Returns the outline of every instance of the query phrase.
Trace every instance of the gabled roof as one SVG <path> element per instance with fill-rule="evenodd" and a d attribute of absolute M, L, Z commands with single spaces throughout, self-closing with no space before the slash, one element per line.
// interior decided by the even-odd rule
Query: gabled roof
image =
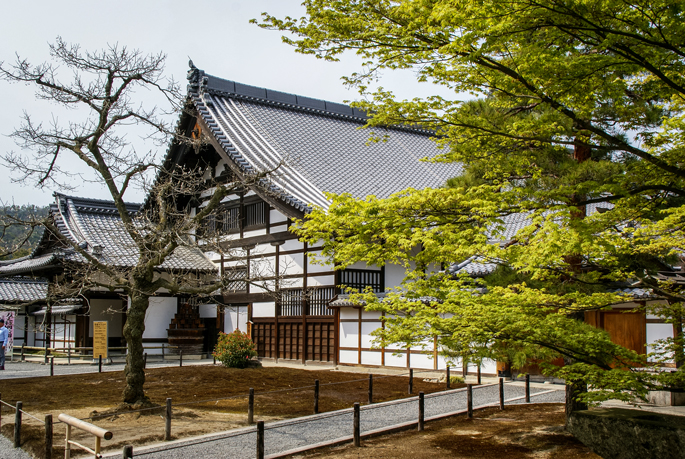
<path fill-rule="evenodd" d="M 346 193 L 361 198 L 371 195 L 384 198 L 395 192 L 408 188 L 440 187 L 450 178 L 461 174 L 463 170 L 459 164 L 421 162 L 422 158 L 435 156 L 440 152 L 428 131 L 396 127 L 387 128 L 359 129 L 367 122 L 364 113 L 345 105 L 246 85 L 208 75 L 193 66 L 189 73 L 189 95 L 201 121 L 221 148 L 220 155 L 225 155 L 242 174 L 249 175 L 273 170 L 262 188 L 302 212 L 309 212 L 311 204 L 327 208 L 329 204 L 323 192 Z M 372 133 L 387 140 L 375 143 L 368 143 Z"/>
<path fill-rule="evenodd" d="M 118 267 L 131 267 L 138 261 L 138 249 L 130 235 L 126 232 L 117 210 L 112 201 L 107 201 L 76 197 L 55 193 L 55 202 L 50 205 L 51 216 L 62 234 L 74 243 L 105 264 Z M 86 262 L 86 259 L 71 247 L 63 247 L 55 242 L 46 231 L 37 248 L 31 256 L 0 263 L 0 276 L 21 273 L 33 273 L 56 265 L 64 261 Z M 159 268 L 164 269 L 216 271 L 215 265 L 205 257 L 200 250 L 181 245 Z M 135 217 L 140 208 L 140 204 L 126 203 L 127 210 Z"/>
<path fill-rule="evenodd" d="M 34 279 L 18 277 L 8 278 L 0 279 L 0 303 L 11 303 L 37 301 L 43 300 L 47 297 L 48 291 L 48 284 L 46 279 Z"/>

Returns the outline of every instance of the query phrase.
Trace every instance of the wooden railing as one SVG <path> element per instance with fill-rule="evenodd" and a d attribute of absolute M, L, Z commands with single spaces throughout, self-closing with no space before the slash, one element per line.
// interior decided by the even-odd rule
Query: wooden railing
<path fill-rule="evenodd" d="M 103 439 L 108 440 L 112 439 L 113 435 L 111 432 L 99 427 L 81 420 L 72 416 L 63 413 L 58 415 L 58 420 L 66 424 L 65 455 L 65 459 L 70 459 L 71 455 L 71 447 L 72 445 L 82 449 L 89 453 L 94 455 L 95 458 L 100 458 L 101 440 Z M 71 428 L 74 427 L 89 433 L 95 436 L 95 448 L 91 449 L 83 445 L 71 440 Z"/>

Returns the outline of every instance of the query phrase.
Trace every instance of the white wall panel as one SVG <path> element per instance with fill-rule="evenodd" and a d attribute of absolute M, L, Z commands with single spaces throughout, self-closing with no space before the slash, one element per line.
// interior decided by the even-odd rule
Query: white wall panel
<path fill-rule="evenodd" d="M 271 209 L 273 210 L 270 210 L 270 220 L 271 224 L 273 224 L 281 222 L 287 222 L 287 217 L 279 211 L 275 209 Z"/>
<path fill-rule="evenodd" d="M 403 353 L 399 355 L 395 355 L 391 352 L 385 351 L 385 366 L 398 367 L 406 367 L 406 354 Z"/>
<path fill-rule="evenodd" d="M 247 334 L 248 306 L 236 306 L 225 308 L 224 323 L 224 333 L 231 333 L 237 329 Z"/>
<path fill-rule="evenodd" d="M 253 303 L 252 308 L 252 317 L 275 317 L 275 302 L 259 302 L 257 303 Z"/>
<path fill-rule="evenodd" d="M 497 374 L 496 361 L 488 359 L 487 359 L 482 362 L 481 371 L 482 374 L 495 375 Z"/>
<path fill-rule="evenodd" d="M 355 319 L 355 320 L 359 318 L 359 310 L 355 308 L 351 307 L 341 307 L 340 310 L 340 318 L 343 319 Z"/>
<path fill-rule="evenodd" d="M 385 271 L 385 287 L 390 288 L 395 287 L 400 285 L 406 274 L 404 267 L 398 265 L 392 264 L 387 264 Z"/>
<path fill-rule="evenodd" d="M 199 313 L 201 318 L 216 318 L 217 314 L 217 311 L 216 304 L 204 304 L 199 306 Z"/>
<path fill-rule="evenodd" d="M 340 358 L 339 362 L 342 363 L 357 364 L 358 362 L 358 355 L 357 351 L 340 350 Z"/>
<path fill-rule="evenodd" d="M 335 275 L 328 275 L 326 276 L 308 277 L 307 282 L 309 287 L 320 286 L 335 286 Z"/>
<path fill-rule="evenodd" d="M 362 313 L 362 318 L 365 319 L 380 319 L 381 315 L 381 311 L 369 311 L 363 310 Z M 379 327 L 380 325 L 380 321 L 378 325 Z"/>
<path fill-rule="evenodd" d="M 286 241 L 280 246 L 280 250 L 281 252 L 297 250 L 302 250 L 304 246 L 304 244 L 298 240 L 296 239 L 291 239 Z"/>
<path fill-rule="evenodd" d="M 281 255 L 279 261 L 279 267 L 281 274 L 287 275 L 298 274 L 303 274 L 304 254 L 292 254 L 290 255 Z"/>
<path fill-rule="evenodd" d="M 433 360 L 431 355 L 421 354 L 416 354 L 412 353 L 410 356 L 410 364 L 411 368 L 426 369 L 433 369 L 434 364 L 434 360 Z"/>
<path fill-rule="evenodd" d="M 368 348 L 372 347 L 372 342 L 374 338 L 370 333 L 376 330 L 381 326 L 380 322 L 362 322 L 362 333 L 361 348 Z"/>
<path fill-rule="evenodd" d="M 375 351 L 362 351 L 362 364 L 369 365 L 381 365 L 382 357 L 382 352 L 378 351 L 374 352 Z"/>
<path fill-rule="evenodd" d="M 246 231 L 243 232 L 243 237 L 246 238 L 259 236 L 266 235 L 267 233 L 265 228 L 261 228 L 261 229 L 250 230 Z"/>
<path fill-rule="evenodd" d="M 173 297 L 152 297 L 149 301 L 149 306 L 146 312 L 144 338 L 152 339 L 156 338 L 165 340 L 168 336 L 167 331 L 172 319 L 177 312 L 177 298 Z M 162 350 L 158 350 L 160 354 Z"/>
<path fill-rule="evenodd" d="M 340 341 L 339 345 L 342 347 L 358 347 L 358 324 L 350 322 L 340 322 L 340 330 L 339 337 Z"/>
<path fill-rule="evenodd" d="M 657 324 L 650 323 L 646 324 L 647 344 L 647 353 L 655 351 L 653 344 L 656 340 L 671 338 L 673 337 L 673 324 Z"/>

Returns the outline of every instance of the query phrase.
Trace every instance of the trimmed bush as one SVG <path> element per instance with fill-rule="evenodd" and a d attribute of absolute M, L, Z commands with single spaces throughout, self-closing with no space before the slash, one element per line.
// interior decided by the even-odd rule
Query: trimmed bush
<path fill-rule="evenodd" d="M 231 368 L 246 368 L 251 358 L 257 356 L 254 344 L 248 335 L 238 330 L 228 334 L 221 332 L 213 354 L 224 366 Z"/>

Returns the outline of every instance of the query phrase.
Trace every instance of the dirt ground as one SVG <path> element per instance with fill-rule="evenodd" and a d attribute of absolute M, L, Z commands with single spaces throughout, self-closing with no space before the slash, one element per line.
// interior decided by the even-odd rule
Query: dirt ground
<path fill-rule="evenodd" d="M 506 407 L 504 412 L 494 408 L 474 411 L 474 420 L 468 420 L 464 415 L 427 423 L 424 432 L 409 431 L 363 440 L 360 449 L 349 445 L 324 449 L 290 457 L 313 459 L 318 458 L 347 459 L 356 458 L 419 459 L 441 457 L 457 459 L 496 458 L 517 459 L 531 458 L 542 459 L 562 458 L 567 459 L 602 459 L 564 430 L 564 406 L 560 404 L 514 405 Z"/>
<path fill-rule="evenodd" d="M 251 387 L 255 389 L 255 418 L 267 421 L 313 414 L 313 383 L 317 378 L 320 382 L 319 411 L 324 412 L 350 407 L 355 402 L 367 403 L 368 397 L 368 375 L 326 370 L 306 370 L 281 367 L 230 369 L 218 366 L 193 366 L 150 369 L 146 371 L 146 393 L 154 403 L 164 405 L 167 397 L 172 398 L 173 409 L 172 424 L 172 439 L 181 438 L 247 426 L 247 393 Z M 120 450 L 125 444 L 140 445 L 163 441 L 164 424 L 163 409 L 101 417 L 97 415 L 118 406 L 124 384 L 123 371 L 90 374 L 3 380 L 0 389 L 2 400 L 13 405 L 20 399 L 23 403 L 23 410 L 43 421 L 45 414 L 52 414 L 55 422 L 59 413 L 65 413 L 91 422 L 113 432 L 113 440 L 102 442 L 106 451 Z M 374 376 L 374 402 L 407 397 L 408 378 L 397 376 Z M 44 445 L 44 427 L 37 421 L 25 415 L 22 427 L 22 447 L 38 457 L 43 457 Z M 63 456 L 64 424 L 57 423 L 54 427 L 54 442 L 53 457 Z M 444 384 L 426 382 L 414 377 L 414 395 L 420 391 L 427 393 L 444 390 Z M 13 410 L 2 407 L 2 433 L 11 439 L 13 434 Z M 93 436 L 77 433 L 74 440 L 91 447 L 95 444 Z M 215 401 L 215 398 L 234 397 L 228 400 Z M 327 383 L 339 383 L 327 387 Z M 299 390 L 290 389 L 308 386 Z"/>

